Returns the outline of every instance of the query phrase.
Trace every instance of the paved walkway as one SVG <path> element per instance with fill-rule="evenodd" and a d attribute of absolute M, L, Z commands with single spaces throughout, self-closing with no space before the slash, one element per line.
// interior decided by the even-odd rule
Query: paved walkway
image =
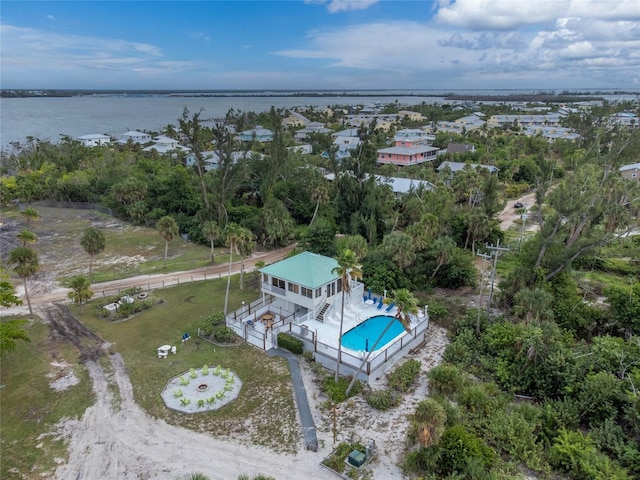
<path fill-rule="evenodd" d="M 301 373 L 298 358 L 290 352 L 282 349 L 273 348 L 266 351 L 268 356 L 280 356 L 287 359 L 289 363 L 290 371 L 294 388 L 295 398 L 304 434 L 306 448 L 309 450 L 318 451 L 318 444 L 315 426 L 309 405 L 308 400 Z"/>

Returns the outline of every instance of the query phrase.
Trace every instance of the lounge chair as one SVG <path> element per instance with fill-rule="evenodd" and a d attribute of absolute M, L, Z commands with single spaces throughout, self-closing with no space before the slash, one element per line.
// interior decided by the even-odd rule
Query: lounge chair
<path fill-rule="evenodd" d="M 378 309 L 382 309 L 383 305 L 384 305 L 381 297 L 378 303 L 377 308 Z"/>
<path fill-rule="evenodd" d="M 390 312 L 394 307 L 396 305 L 392 302 L 393 303 L 390 303 L 388 307 L 384 310 L 387 312 Z"/>

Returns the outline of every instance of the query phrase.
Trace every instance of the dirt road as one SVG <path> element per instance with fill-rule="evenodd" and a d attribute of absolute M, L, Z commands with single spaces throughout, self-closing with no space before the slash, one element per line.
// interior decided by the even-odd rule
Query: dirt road
<path fill-rule="evenodd" d="M 300 448 L 296 456 L 286 456 L 274 454 L 263 448 L 225 441 L 168 424 L 163 421 L 150 417 L 134 402 L 132 387 L 122 358 L 119 354 L 109 355 L 112 372 L 108 377 L 98 362 L 88 361 L 86 365 L 92 379 L 96 403 L 88 408 L 80 420 L 67 421 L 62 428 L 62 434 L 69 439 L 69 462 L 57 469 L 55 477 L 61 480 L 92 479 L 112 480 L 133 479 L 182 479 L 195 472 L 203 473 L 213 480 L 232 480 L 243 474 L 251 476 L 261 473 L 273 476 L 279 480 L 307 478 L 322 480 L 334 478 L 330 473 L 323 470 L 318 464 L 321 458 L 317 454 Z M 113 390 L 119 391 L 119 398 L 114 398 Z M 117 389 L 108 387 L 116 384 Z"/>
<path fill-rule="evenodd" d="M 529 211 L 532 209 L 535 204 L 535 192 L 533 192 L 522 196 L 514 200 L 509 200 L 503 211 L 498 214 L 498 218 L 500 221 L 501 230 L 505 231 L 512 227 L 515 223 L 515 221 L 521 219 L 521 214 L 518 209 L 514 208 L 515 203 L 519 202 L 526 206 Z"/>
<path fill-rule="evenodd" d="M 95 292 L 96 296 L 114 295 L 125 289 L 136 287 L 147 289 L 162 288 L 167 286 L 216 278 L 226 277 L 229 273 L 229 268 L 228 264 L 217 264 L 207 267 L 186 271 L 152 275 L 144 275 L 100 283 L 91 284 L 91 290 Z M 37 309 L 50 304 L 68 301 L 69 288 L 63 288 L 54 283 L 38 284 L 38 282 L 30 282 L 37 284 L 30 287 L 31 304 Z M 282 259 L 296 246 L 291 245 L 280 249 L 256 252 L 250 257 L 244 260 L 245 272 L 250 271 L 259 260 L 269 264 Z M 26 302 L 23 298 L 25 305 L 0 310 L 2 315 L 21 314 L 29 313 Z M 232 275 L 239 273 L 241 267 L 240 262 L 234 262 L 230 271 Z M 16 292 L 19 294 L 23 291 L 18 287 Z"/>

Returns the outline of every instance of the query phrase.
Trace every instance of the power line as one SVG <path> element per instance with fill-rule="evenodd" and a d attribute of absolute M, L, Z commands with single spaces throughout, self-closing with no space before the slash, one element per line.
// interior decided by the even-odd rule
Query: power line
<path fill-rule="evenodd" d="M 501 251 L 508 251 L 511 249 L 508 247 L 500 247 L 500 240 L 498 240 L 496 245 L 486 245 L 486 248 L 491 251 L 490 257 L 493 257 L 493 264 L 491 280 L 490 292 L 487 304 L 487 312 L 489 315 L 491 304 L 494 287 L 495 276 L 497 264 L 498 256 Z"/>

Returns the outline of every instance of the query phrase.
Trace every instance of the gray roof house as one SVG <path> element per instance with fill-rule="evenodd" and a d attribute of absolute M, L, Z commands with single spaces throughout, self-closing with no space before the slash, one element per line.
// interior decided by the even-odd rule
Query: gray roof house
<path fill-rule="evenodd" d="M 154 144 L 150 146 L 144 148 L 143 151 L 150 151 L 154 150 L 162 154 L 172 152 L 188 152 L 192 149 L 180 145 L 178 141 L 172 138 L 168 137 L 164 135 L 161 135 L 154 138 Z"/>
<path fill-rule="evenodd" d="M 330 133 L 331 129 L 325 127 L 324 123 L 316 122 L 309 122 L 305 127 L 301 129 L 296 131 L 294 138 L 298 141 L 303 141 L 307 139 L 311 134 L 318 134 Z"/>
<path fill-rule="evenodd" d="M 77 136 L 77 140 L 81 142 L 85 147 L 92 147 L 97 146 L 106 145 L 110 144 L 111 140 L 110 136 L 102 134 L 89 134 L 78 137 Z"/>
<path fill-rule="evenodd" d="M 624 178 L 640 182 L 640 161 L 639 163 L 629 164 L 620 167 L 619 170 Z"/>
<path fill-rule="evenodd" d="M 476 152 L 475 145 L 471 144 L 463 143 L 449 143 L 444 153 L 458 154 L 459 153 Z"/>
<path fill-rule="evenodd" d="M 467 165 L 471 168 L 475 169 L 479 168 L 483 168 L 487 169 L 491 173 L 495 173 L 499 171 L 497 167 L 489 165 L 470 163 L 459 162 L 445 161 L 435 169 L 439 172 L 443 171 L 445 168 L 449 168 L 453 174 L 464 169 Z"/>
<path fill-rule="evenodd" d="M 273 138 L 273 132 L 258 125 L 253 129 L 247 130 L 242 132 L 235 137 L 240 141 L 247 142 L 255 141 L 262 142 L 270 142 Z"/>
<path fill-rule="evenodd" d="M 122 134 L 122 140 L 120 140 L 120 143 L 127 143 L 129 140 L 135 143 L 147 143 L 152 141 L 151 135 L 147 133 L 136 131 L 129 131 Z"/>

